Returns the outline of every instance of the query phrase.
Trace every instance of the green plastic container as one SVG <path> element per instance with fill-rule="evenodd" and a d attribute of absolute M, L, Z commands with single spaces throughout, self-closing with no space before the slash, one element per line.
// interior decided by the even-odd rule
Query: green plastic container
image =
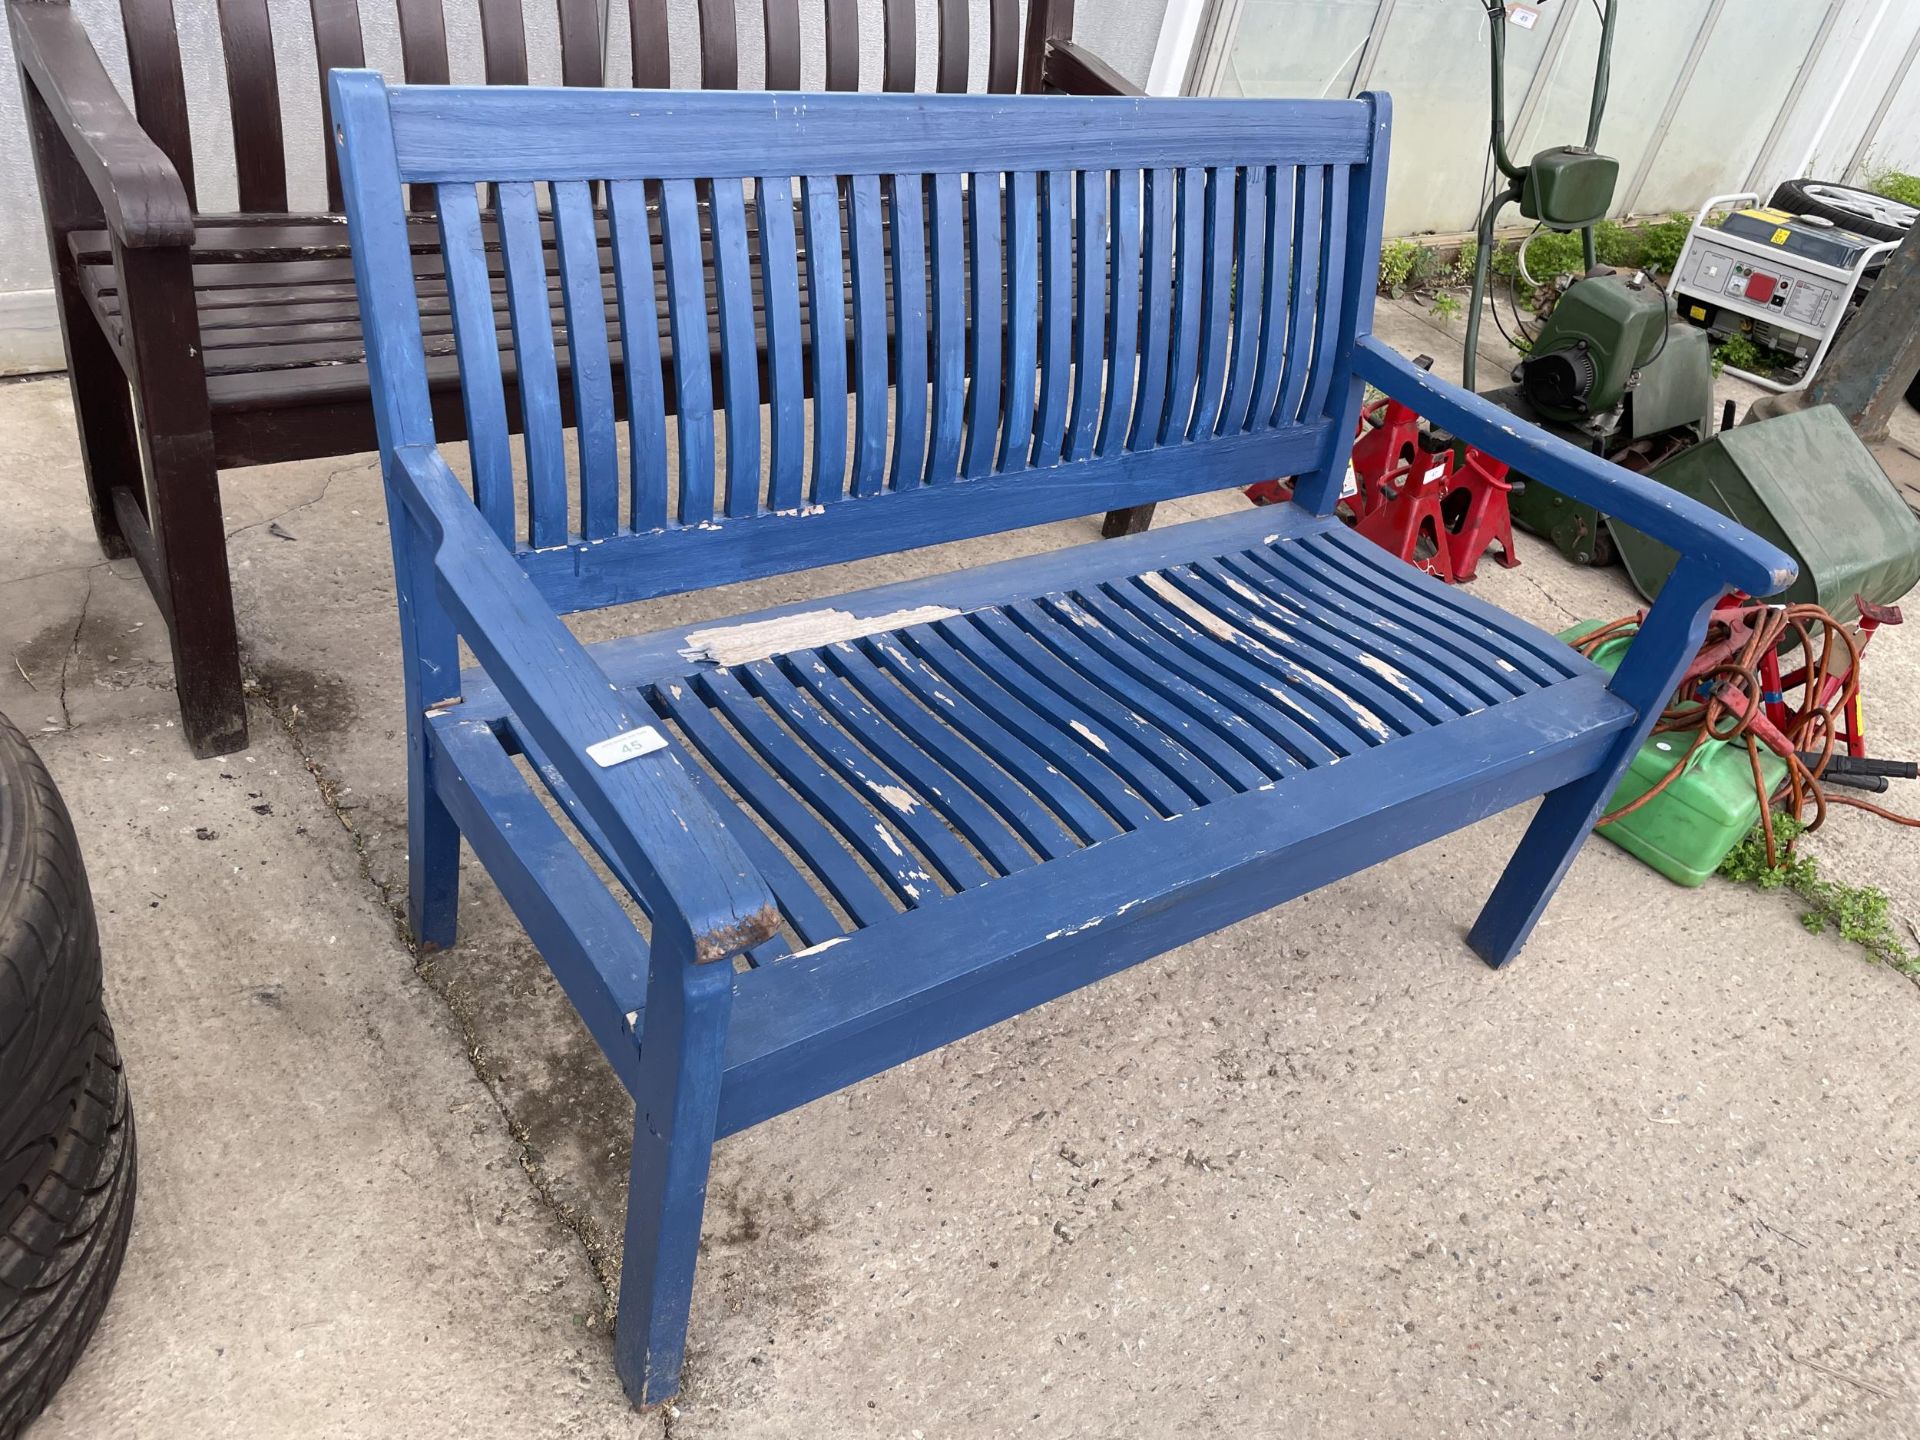
<path fill-rule="evenodd" d="M 1709 741 L 1695 751 L 1684 774 L 1645 807 L 1595 832 L 1681 885 L 1699 887 L 1760 818 L 1761 806 L 1745 744 Z M 1680 733 L 1652 736 L 1639 750 L 1607 806 L 1609 811 L 1639 797 L 1670 773 L 1684 756 L 1692 737 Z M 1601 667 L 1612 673 L 1633 638 L 1625 636 L 1604 642 L 1592 658 Z M 1786 777 L 1786 762 L 1763 748 L 1759 761 L 1769 793 Z M 1571 644 L 1597 628 L 1600 622 L 1586 621 L 1560 633 L 1559 638 Z"/>

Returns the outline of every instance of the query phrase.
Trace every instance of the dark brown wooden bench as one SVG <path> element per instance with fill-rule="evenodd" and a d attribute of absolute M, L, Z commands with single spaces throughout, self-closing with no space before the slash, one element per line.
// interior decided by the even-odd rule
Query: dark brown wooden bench
<path fill-rule="evenodd" d="M 245 748 L 247 731 L 218 481 L 220 469 L 371 451 L 376 439 L 334 148 L 325 142 L 326 213 L 292 212 L 280 96 L 295 86 L 319 86 L 327 129 L 326 71 L 366 64 L 360 0 L 309 0 L 317 74 L 295 76 L 276 69 L 267 0 L 218 0 L 240 214 L 208 214 L 197 205 L 189 106 L 171 0 L 121 0 L 133 102 L 128 108 L 66 0 L 6 0 L 41 191 L 92 513 L 104 553 L 137 559 L 169 628 L 182 718 L 191 749 L 202 757 Z M 1017 0 L 939 0 L 932 74 L 919 73 L 915 0 L 883 0 L 880 87 L 1126 94 L 1136 87 L 1071 40 L 1074 0 L 1031 0 L 1023 28 Z M 733 0 L 699 0 L 698 75 L 671 72 L 667 0 L 627 0 L 633 84 L 653 88 L 693 79 L 706 89 L 738 89 L 742 80 Z M 435 221 L 423 190 L 410 223 L 438 434 L 447 441 L 465 434 Z M 396 0 L 405 79 L 439 85 L 452 79 L 442 0 Z M 607 82 L 597 0 L 556 0 L 562 82 L 595 88 Z M 529 65 L 522 0 L 479 0 L 486 81 L 527 84 Z M 828 90 L 859 89 L 862 20 L 859 0 L 808 0 L 819 11 Z M 802 0 L 763 0 L 766 88 L 800 88 Z M 971 27 L 987 26 L 985 75 L 970 75 Z M 1150 506 L 1108 517 L 1110 534 L 1145 527 Z M 508 354 L 509 415 L 518 421 Z"/>

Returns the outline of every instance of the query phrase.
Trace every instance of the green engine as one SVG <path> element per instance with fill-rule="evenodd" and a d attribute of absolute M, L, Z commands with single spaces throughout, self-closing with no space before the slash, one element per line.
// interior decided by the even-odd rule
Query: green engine
<path fill-rule="evenodd" d="M 1639 372 L 1659 357 L 1666 343 L 1670 317 L 1666 296 L 1637 272 L 1629 276 L 1600 274 L 1576 282 L 1561 296 L 1520 366 L 1518 378 L 1528 402 L 1541 417 L 1577 426 L 1620 405 Z"/>

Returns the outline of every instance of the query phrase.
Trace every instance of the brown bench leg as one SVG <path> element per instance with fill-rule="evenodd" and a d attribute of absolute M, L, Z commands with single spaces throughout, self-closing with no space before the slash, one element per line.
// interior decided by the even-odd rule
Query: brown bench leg
<path fill-rule="evenodd" d="M 1101 531 L 1103 538 L 1116 538 L 1143 533 L 1149 529 L 1155 512 L 1155 504 L 1149 503 L 1133 507 L 1111 511 L 1106 514 Z"/>
<path fill-rule="evenodd" d="M 103 554 L 113 560 L 131 554 L 114 512 L 112 492 L 115 485 L 137 484 L 141 466 L 126 381 L 118 358 L 83 296 L 65 236 L 71 231 L 104 224 L 98 203 L 65 138 L 58 134 L 38 92 L 30 84 L 22 87 L 27 101 L 36 165 L 48 227 L 49 246 L 73 405 L 75 410 L 92 519 Z"/>
<path fill-rule="evenodd" d="M 169 626 L 180 709 L 190 748 L 201 759 L 245 748 L 248 742 L 230 579 L 204 371 L 201 361 L 188 251 L 179 249 L 127 250 L 115 244 L 135 416 L 145 440 L 148 463 L 144 496 L 122 489 L 114 497 L 119 521 Z"/>

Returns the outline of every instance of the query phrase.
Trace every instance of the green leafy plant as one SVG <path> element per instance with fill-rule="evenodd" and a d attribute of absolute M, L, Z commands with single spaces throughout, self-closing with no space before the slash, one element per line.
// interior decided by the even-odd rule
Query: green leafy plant
<path fill-rule="evenodd" d="M 1447 275 L 1447 283 L 1463 285 L 1471 282 L 1478 256 L 1478 245 L 1476 240 L 1469 239 L 1462 244 L 1457 252 Z"/>
<path fill-rule="evenodd" d="M 1920 208 L 1920 176 L 1898 171 L 1889 170 L 1880 172 L 1869 177 L 1868 184 L 1876 193 L 1904 204 Z"/>
<path fill-rule="evenodd" d="M 1877 887 L 1848 885 L 1822 877 L 1816 859 L 1797 854 L 1790 848 L 1806 827 L 1785 815 L 1774 818 L 1777 864 L 1768 865 L 1764 832 L 1758 826 L 1729 853 L 1718 869 L 1723 877 L 1764 890 L 1789 889 L 1806 907 L 1800 916 L 1802 925 L 1813 934 L 1831 930 L 1867 951 L 1873 958 L 1906 975 L 1920 978 L 1920 953 L 1910 950 L 1894 925 L 1889 897 Z"/>
<path fill-rule="evenodd" d="M 1459 317 L 1463 310 L 1463 304 L 1458 296 L 1449 292 L 1441 292 L 1430 298 L 1429 305 L 1432 313 L 1444 323 L 1450 323 Z"/>
<path fill-rule="evenodd" d="M 1383 243 L 1380 255 L 1378 289 L 1384 295 L 1396 298 L 1404 294 L 1424 248 L 1416 242 L 1408 239 L 1396 239 Z"/>
<path fill-rule="evenodd" d="M 1623 269 L 1643 268 L 1643 234 L 1613 220 L 1604 220 L 1595 225 L 1596 258 L 1603 264 Z"/>
<path fill-rule="evenodd" d="M 1717 345 L 1713 352 L 1713 368 L 1716 375 L 1729 367 L 1755 374 L 1765 375 L 1792 365 L 1794 357 L 1757 343 L 1746 335 L 1736 334 L 1728 337 Z"/>
<path fill-rule="evenodd" d="M 1684 215 L 1676 215 L 1642 228 L 1639 233 L 1640 251 L 1637 263 L 1640 268 L 1661 274 L 1672 274 L 1692 228 L 1692 219 Z"/>

